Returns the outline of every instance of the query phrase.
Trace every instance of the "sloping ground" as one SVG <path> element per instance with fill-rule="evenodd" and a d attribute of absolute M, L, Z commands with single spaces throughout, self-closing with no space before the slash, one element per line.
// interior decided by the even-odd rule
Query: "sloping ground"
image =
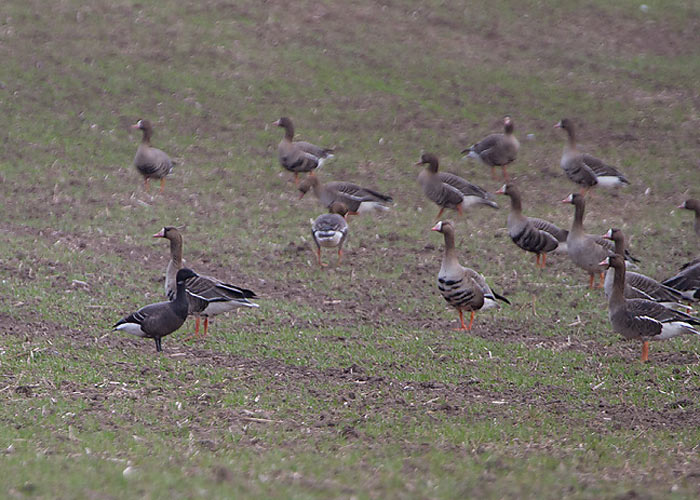
<path fill-rule="evenodd" d="M 560 256 L 552 256 L 542 273 L 510 241 L 504 228 L 507 210 L 478 209 L 457 220 L 459 256 L 514 303 L 494 312 L 479 313 L 472 334 L 455 333 L 456 315 L 446 308 L 435 287 L 443 240 L 429 229 L 437 209 L 420 194 L 414 164 L 422 150 L 438 153 L 443 166 L 494 192 L 499 186 L 482 166 L 459 159 L 460 149 L 498 128 L 503 114 L 513 115 L 523 151 L 511 170 L 523 192 L 525 212 L 569 226 L 573 209 L 556 203 L 574 189 L 558 168 L 564 138 L 550 127 L 564 115 L 577 120 L 585 149 L 619 166 L 633 184 L 619 193 L 596 191 L 587 206 L 586 226 L 593 234 L 620 226 L 629 236 L 644 273 L 663 278 L 699 252 L 688 214 L 673 209 L 683 198 L 700 195 L 698 116 L 700 9 L 692 2 L 649 2 L 645 12 L 636 2 L 351 2 L 103 2 L 9 0 L 0 7 L 0 101 L 4 126 L 0 132 L 0 374 L 0 440 L 7 480 L 0 490 L 9 497 L 88 497 L 449 498 L 470 496 L 484 498 L 695 498 L 700 494 L 698 340 L 689 338 L 652 345 L 650 365 L 638 364 L 639 348 L 611 334 L 602 292 L 585 289 L 585 275 Z M 164 341 L 165 354 L 157 357 L 152 343 L 109 332 L 121 314 L 161 298 L 168 246 L 149 237 L 164 225 L 182 225 L 188 265 L 258 291 L 261 309 L 216 318 L 206 341 L 184 343 L 190 324 Z M 276 146 L 282 132 L 270 123 L 285 114 L 293 118 L 300 138 L 338 149 L 319 175 L 326 179 L 348 179 L 392 194 L 397 203 L 389 215 L 353 219 L 345 263 L 338 269 L 316 270 L 308 220 L 322 212 L 310 195 L 299 202 L 290 177 L 276 162 Z M 172 154 L 178 165 L 163 195 L 145 194 L 131 163 L 138 139 L 126 127 L 142 116 L 155 122 L 154 144 Z"/>

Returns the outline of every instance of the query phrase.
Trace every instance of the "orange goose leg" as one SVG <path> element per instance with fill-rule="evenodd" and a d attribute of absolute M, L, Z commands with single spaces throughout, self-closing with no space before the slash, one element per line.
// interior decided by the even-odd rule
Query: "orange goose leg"
<path fill-rule="evenodd" d="M 648 361 L 649 349 L 649 342 L 644 340 L 642 348 L 641 362 L 646 362 Z"/>
<path fill-rule="evenodd" d="M 462 203 L 460 203 L 457 207 L 457 211 L 460 216 L 463 215 L 463 210 Z"/>
<path fill-rule="evenodd" d="M 208 322 L 208 316 L 205 316 L 204 323 L 203 333 L 202 338 L 206 338 L 207 334 L 209 320 Z"/>
<path fill-rule="evenodd" d="M 435 220 L 438 221 L 440 220 L 440 218 L 444 211 L 445 210 L 443 206 L 438 213 Z"/>
<path fill-rule="evenodd" d="M 504 181 L 508 182 L 509 178 L 506 168 L 506 166 L 502 166 L 502 169 Z"/>
<path fill-rule="evenodd" d="M 149 178 L 147 177 L 145 178 L 144 179 L 144 187 L 146 192 L 149 192 Z"/>
<path fill-rule="evenodd" d="M 317 249 L 317 260 L 319 267 L 324 267 L 324 265 L 321 260 L 321 250 L 319 246 Z"/>
<path fill-rule="evenodd" d="M 594 288 L 594 274 L 590 274 L 589 277 L 589 288 L 592 289 Z"/>
<path fill-rule="evenodd" d="M 458 309 L 458 311 L 460 322 L 460 326 L 461 327 L 454 329 L 458 331 L 466 330 L 468 329 L 464 322 L 463 317 L 463 311 L 460 309 Z"/>
<path fill-rule="evenodd" d="M 598 288 L 604 288 L 605 273 L 603 272 L 601 272 L 599 276 L 599 284 Z"/>
<path fill-rule="evenodd" d="M 298 186 L 299 183 L 298 174 L 296 171 L 294 174 L 294 180 L 295 186 Z"/>
<path fill-rule="evenodd" d="M 199 337 L 200 317 L 199 315 L 195 316 L 195 330 L 194 334 L 190 335 L 184 339 L 185 342 L 189 341 L 195 338 Z"/>
<path fill-rule="evenodd" d="M 160 193 L 162 194 L 164 190 L 165 182 L 165 177 L 163 177 L 162 179 L 161 177 Z"/>
<path fill-rule="evenodd" d="M 342 255 L 342 250 L 340 247 L 338 251 L 338 256 L 337 265 L 338 267 L 341 263 Z"/>
<path fill-rule="evenodd" d="M 536 254 L 536 267 L 540 267 L 540 254 Z"/>
<path fill-rule="evenodd" d="M 546 266 L 546 253 L 544 253 L 543 255 L 542 253 L 541 267 L 543 270 Z"/>
<path fill-rule="evenodd" d="M 472 309 L 471 314 L 471 316 L 468 328 L 466 328 L 470 331 L 472 328 L 473 322 L 475 317 L 475 313 Z"/>

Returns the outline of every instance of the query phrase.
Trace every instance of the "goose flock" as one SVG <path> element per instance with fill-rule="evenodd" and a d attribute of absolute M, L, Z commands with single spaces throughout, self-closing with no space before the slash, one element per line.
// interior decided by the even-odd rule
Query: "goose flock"
<path fill-rule="evenodd" d="M 690 303 L 700 300 L 700 258 L 684 264 L 676 275 L 660 281 L 631 270 L 637 261 L 626 246 L 626 237 L 620 229 L 612 228 L 604 235 L 587 234 L 584 229 L 586 195 L 595 187 L 620 188 L 631 183 L 616 167 L 577 149 L 575 127 L 572 119 L 564 118 L 553 126 L 566 132 L 568 138 L 559 163 L 567 178 L 580 188 L 580 192 L 570 194 L 561 202 L 575 206 L 571 229 L 562 229 L 550 221 L 524 215 L 521 191 L 509 178 L 507 167 L 516 161 L 520 149 L 512 116 L 503 118 L 504 133 L 490 135 L 460 152 L 467 158 L 473 158 L 491 169 L 491 178 L 496 179 L 499 166 L 504 184 L 494 194 L 454 173 L 439 171 L 439 158 L 431 152 L 422 153 L 416 166 L 423 166 L 416 179 L 425 197 L 439 207 L 433 230 L 444 236 L 444 252 L 436 286 L 444 300 L 458 312 L 460 330 L 471 330 L 477 311 L 511 303 L 507 298 L 494 292 L 482 274 L 460 264 L 455 244 L 455 221 L 441 219 L 446 209 L 461 215 L 476 207 L 499 208 L 493 194 L 510 197 L 510 211 L 507 217 L 507 232 L 515 246 L 534 255 L 537 268 L 545 268 L 548 253 L 567 255 L 571 262 L 588 274 L 588 286 L 593 289 L 597 277 L 608 301 L 609 319 L 613 330 L 626 339 L 642 341 L 642 361 L 648 361 L 649 341 L 667 339 L 686 334 L 699 335 L 700 319 L 694 315 Z M 207 332 L 210 317 L 241 307 L 255 308 L 257 295 L 251 290 L 198 274 L 183 265 L 183 238 L 178 228 L 167 226 L 152 236 L 169 240 L 170 258 L 165 273 L 165 294 L 168 300 L 146 306 L 120 320 L 113 328 L 141 337 L 154 339 L 157 351 L 162 351 L 161 339 L 179 329 L 189 314 L 195 317 L 195 337 L 200 337 L 200 318 L 204 318 L 203 337 Z M 300 200 L 309 190 L 327 211 L 311 221 L 311 234 L 316 247 L 317 265 L 324 268 L 320 248 L 337 248 L 337 266 L 341 264 L 343 245 L 350 232 L 348 217 L 352 215 L 386 212 L 394 202 L 390 195 L 347 181 L 322 182 L 316 173 L 328 159 L 333 158 L 334 149 L 294 140 L 295 130 L 291 118 L 283 117 L 272 123 L 284 129 L 284 135 L 278 146 L 278 161 L 285 170 L 293 173 Z M 148 120 L 140 119 L 131 127 L 142 131 L 143 137 L 134 159 L 134 166 L 143 178 L 144 188 L 148 192 L 150 179 L 161 180 L 160 192 L 164 192 L 165 180 L 175 164 L 166 153 L 151 146 L 153 127 Z M 694 231 L 700 238 L 700 200 L 688 199 L 678 207 L 695 212 Z M 470 314 L 469 324 L 465 324 L 464 314 Z"/>

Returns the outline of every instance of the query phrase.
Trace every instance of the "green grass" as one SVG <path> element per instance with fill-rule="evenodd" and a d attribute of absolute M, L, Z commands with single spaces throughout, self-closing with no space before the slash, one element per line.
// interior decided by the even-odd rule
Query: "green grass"
<path fill-rule="evenodd" d="M 511 170 L 524 193 L 524 212 L 568 226 L 573 209 L 557 203 L 574 188 L 558 170 L 563 137 L 550 127 L 565 115 L 577 120 L 584 149 L 619 165 L 633 183 L 620 193 L 596 192 L 586 208 L 586 228 L 593 234 L 621 226 L 646 274 L 663 278 L 697 253 L 690 215 L 673 209 L 685 197 L 698 196 L 696 83 L 700 77 L 696 5 L 689 1 L 649 2 L 646 14 L 636 2 L 452 2 L 344 3 L 206 2 L 61 1 L 49 8 L 42 2 L 9 0 L 0 17 L 0 107 L 2 114 L 0 177 L 0 455 L 6 476 L 0 496 L 13 498 L 170 497 L 253 498 L 697 498 L 700 346 L 690 337 L 652 345 L 650 365 L 638 364 L 639 348 L 612 334 L 602 293 L 585 289 L 585 275 L 560 256 L 552 255 L 544 272 L 511 243 L 504 229 L 507 210 L 477 209 L 456 222 L 460 261 L 482 272 L 496 290 L 505 292 L 513 305 L 478 313 L 473 333 L 455 332 L 456 318 L 434 287 L 443 243 L 430 229 L 437 209 L 420 194 L 414 164 L 422 150 L 438 153 L 444 170 L 455 172 L 492 191 L 499 187 L 481 166 L 459 158 L 460 149 L 497 129 L 503 114 L 513 115 L 523 150 Z M 153 344 L 111 331 L 111 325 L 134 308 L 162 299 L 168 245 L 150 236 L 165 225 L 183 226 L 187 264 L 257 291 L 261 308 L 214 319 L 207 340 L 184 343 L 192 324 L 162 341 L 166 352 L 157 356 Z M 276 161 L 276 145 L 282 133 L 270 123 L 285 114 L 293 118 L 300 139 L 336 147 L 337 155 L 318 175 L 363 184 L 391 193 L 397 203 L 389 215 L 354 218 L 341 268 L 316 269 L 308 221 L 322 212 L 310 194 L 302 200 Z M 164 195 L 145 194 L 131 163 L 139 138 L 126 128 L 140 117 L 155 123 L 154 143 L 178 161 Z"/>

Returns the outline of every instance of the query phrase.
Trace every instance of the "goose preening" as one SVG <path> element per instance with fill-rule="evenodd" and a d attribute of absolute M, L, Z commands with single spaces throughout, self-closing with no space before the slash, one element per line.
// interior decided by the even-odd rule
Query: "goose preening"
<path fill-rule="evenodd" d="M 337 202 L 333 202 L 329 208 L 329 213 L 318 216 L 312 223 L 312 235 L 317 248 L 317 257 L 318 265 L 322 267 L 325 266 L 322 262 L 321 257 L 321 247 L 332 248 L 338 247 L 338 254 L 337 265 L 340 264 L 342 256 L 342 247 L 348 234 L 348 225 L 345 218 L 347 212 L 347 208 L 343 203 Z"/>
<path fill-rule="evenodd" d="M 389 210 L 389 204 L 393 202 L 392 197 L 378 192 L 368 188 L 365 188 L 353 183 L 341 181 L 334 181 L 322 184 L 317 176 L 309 176 L 299 183 L 298 189 L 300 190 L 299 200 L 311 189 L 316 197 L 324 207 L 329 208 L 335 202 L 339 202 L 346 206 L 348 215 L 355 215 L 363 213 L 376 212 L 383 212 Z"/>
<path fill-rule="evenodd" d="M 162 352 L 161 341 L 162 337 L 169 335 L 180 328 L 188 315 L 188 297 L 185 289 L 187 280 L 195 278 L 199 276 L 190 269 L 184 268 L 178 271 L 176 277 L 176 286 L 174 300 L 150 304 L 123 318 L 115 324 L 113 328 L 142 338 L 154 338 L 157 352 Z"/>
<path fill-rule="evenodd" d="M 614 244 L 610 241 L 598 236 L 586 234 L 583 227 L 583 223 L 585 208 L 585 200 L 582 194 L 571 194 L 561 202 L 575 205 L 575 216 L 567 238 L 567 252 L 572 261 L 578 266 L 589 273 L 589 287 L 593 288 L 595 273 L 600 275 L 599 289 L 604 286 L 604 274 L 605 268 L 599 263 L 606 257 L 614 253 Z M 637 262 L 635 258 L 625 248 L 625 258 Z"/>
<path fill-rule="evenodd" d="M 693 211 L 695 215 L 694 220 L 694 230 L 696 235 L 700 236 L 700 200 L 694 199 L 688 199 L 678 206 L 678 208 L 685 209 Z"/>
<path fill-rule="evenodd" d="M 333 149 L 320 147 L 305 141 L 293 141 L 294 137 L 294 127 L 292 121 L 287 117 L 283 117 L 272 123 L 285 129 L 285 134 L 278 146 L 278 156 L 280 164 L 287 170 L 294 173 L 295 184 L 298 184 L 298 174 L 306 172 L 312 173 L 316 169 L 320 169 L 325 160 L 333 158 Z"/>
<path fill-rule="evenodd" d="M 507 219 L 508 233 L 514 243 L 523 250 L 536 254 L 536 266 L 545 268 L 547 253 L 555 251 L 559 245 L 557 235 L 561 235 L 561 229 L 546 221 L 539 219 L 537 224 L 530 218 L 523 215 L 522 210 L 521 196 L 518 188 L 513 183 L 506 183 L 495 193 L 510 196 L 511 210 Z M 546 228 L 556 233 L 552 234 Z"/>
<path fill-rule="evenodd" d="M 681 271 L 674 276 L 663 281 L 662 284 L 670 287 L 680 292 L 686 300 L 696 301 L 700 299 L 700 258 L 684 264 L 679 270 Z"/>
<path fill-rule="evenodd" d="M 667 307 L 687 307 L 679 302 L 683 299 L 682 293 L 672 288 L 668 287 L 653 279 L 642 274 L 635 272 L 627 271 L 625 277 L 624 297 L 628 299 L 639 298 L 658 302 Z M 603 237 L 613 241 L 615 245 L 615 253 L 619 255 L 624 255 L 625 247 L 625 237 L 621 229 L 611 228 Z M 604 284 L 605 295 L 609 298 L 612 292 L 615 272 L 611 266 L 606 273 Z"/>
<path fill-rule="evenodd" d="M 503 121 L 504 127 L 504 133 L 492 134 L 472 146 L 461 151 L 461 154 L 467 154 L 467 157 L 474 158 L 491 167 L 492 178 L 496 180 L 495 170 L 498 166 L 502 167 L 502 171 L 504 180 L 508 181 L 508 175 L 506 167 L 516 159 L 520 144 L 514 134 L 514 124 L 511 116 L 506 116 Z"/>
<path fill-rule="evenodd" d="M 614 267 L 614 279 L 612 292 L 608 300 L 609 318 L 614 331 L 619 333 L 628 340 L 641 340 L 643 343 L 641 361 L 646 362 L 648 358 L 650 340 L 664 340 L 685 334 L 700 334 L 694 325 L 700 325 L 700 321 L 686 314 L 665 307 L 659 303 L 643 299 L 626 299 L 624 295 L 626 269 L 623 257 L 615 253 L 601 261 L 600 265 Z"/>
<path fill-rule="evenodd" d="M 161 179 L 160 192 L 163 193 L 165 182 L 165 177 L 171 173 L 174 163 L 166 153 L 159 149 L 152 147 L 150 143 L 153 131 L 152 125 L 149 120 L 139 119 L 137 123 L 131 126 L 134 129 L 140 129 L 143 133 L 142 141 L 137 150 L 134 160 L 134 164 L 139 173 L 143 176 L 145 190 L 149 191 L 149 179 Z"/>
<path fill-rule="evenodd" d="M 618 187 L 629 184 L 629 180 L 613 166 L 607 164 L 589 154 L 581 153 L 577 150 L 574 124 L 570 119 L 564 118 L 553 127 L 564 129 L 568 135 L 568 141 L 562 155 L 560 165 L 569 179 L 582 187 L 581 194 L 585 194 L 589 189 L 597 185 L 604 187 Z"/>
<path fill-rule="evenodd" d="M 418 177 L 418 181 L 421 186 L 426 197 L 438 205 L 440 210 L 435 220 L 439 219 L 445 209 L 455 209 L 461 215 L 465 209 L 477 205 L 484 205 L 498 209 L 498 205 L 487 191 L 454 174 L 443 172 L 438 172 L 439 164 L 438 159 L 434 154 L 425 153 L 415 165 L 426 165 L 426 168 L 421 171 Z"/>
<path fill-rule="evenodd" d="M 258 304 L 252 302 L 248 299 L 256 298 L 256 294 L 252 291 L 229 284 L 212 277 L 195 274 L 187 278 L 185 282 L 189 308 L 188 313 L 195 316 L 195 336 L 199 336 L 200 317 L 204 317 L 204 325 L 203 338 L 207 335 L 209 317 L 233 310 L 239 307 L 258 307 Z M 170 254 L 171 258 L 166 269 L 165 278 L 165 293 L 171 301 L 175 296 L 175 279 L 178 272 L 183 266 L 183 237 L 176 227 L 165 227 L 152 236 L 156 238 L 164 238 L 170 241 Z"/>
<path fill-rule="evenodd" d="M 454 226 L 451 221 L 439 221 L 431 230 L 444 234 L 445 245 L 444 254 L 438 277 L 438 287 L 444 299 L 458 311 L 460 320 L 460 330 L 471 330 L 474 319 L 475 311 L 499 306 L 496 300 L 500 300 L 506 303 L 511 304 L 506 298 L 493 292 L 485 281 L 484 277 L 472 269 L 464 267 L 459 263 L 455 249 Z M 464 325 L 463 312 L 471 312 L 471 318 L 468 326 Z"/>

